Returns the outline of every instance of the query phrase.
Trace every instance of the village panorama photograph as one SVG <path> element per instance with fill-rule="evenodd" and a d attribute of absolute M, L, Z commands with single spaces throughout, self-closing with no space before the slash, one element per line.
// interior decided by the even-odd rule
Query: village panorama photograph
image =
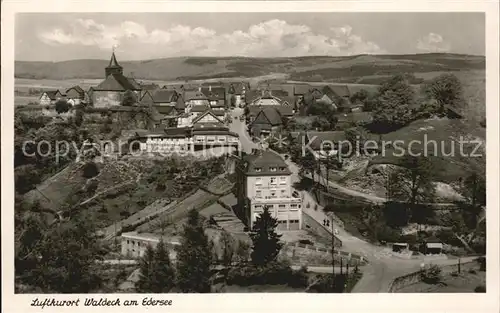
<path fill-rule="evenodd" d="M 282 12 L 160 13 L 19 13 L 15 15 L 14 144 L 15 202 L 15 292 L 19 294 L 173 293 L 486 293 L 486 194 L 485 13 Z"/>

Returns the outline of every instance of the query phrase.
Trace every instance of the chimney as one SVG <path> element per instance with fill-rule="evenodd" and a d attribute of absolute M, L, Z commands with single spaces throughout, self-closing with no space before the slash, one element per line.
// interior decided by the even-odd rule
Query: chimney
<path fill-rule="evenodd" d="M 199 86 L 198 91 L 201 92 L 201 86 Z"/>
<path fill-rule="evenodd" d="M 210 84 L 209 86 L 209 90 L 211 93 L 212 89 L 212 86 Z"/>

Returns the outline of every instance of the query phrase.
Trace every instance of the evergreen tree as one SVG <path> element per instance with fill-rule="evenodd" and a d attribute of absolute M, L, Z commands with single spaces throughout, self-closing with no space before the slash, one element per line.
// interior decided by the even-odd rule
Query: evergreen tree
<path fill-rule="evenodd" d="M 204 228 L 200 220 L 199 213 L 194 209 L 189 212 L 188 220 L 184 228 L 180 245 L 177 250 L 177 285 L 183 293 L 206 293 L 210 292 L 210 278 L 211 252 L 208 238 L 204 231 Z"/>
<path fill-rule="evenodd" d="M 151 246 L 148 246 L 143 257 L 141 258 L 140 265 L 140 277 L 137 286 L 138 291 L 146 293 L 166 293 L 170 291 L 174 285 L 175 277 L 174 269 L 171 262 L 167 246 L 161 239 L 160 241 L 154 250 Z"/>
<path fill-rule="evenodd" d="M 251 258 L 253 263 L 258 266 L 264 266 L 270 262 L 275 261 L 283 245 L 280 241 L 281 235 L 278 235 L 275 231 L 277 224 L 277 219 L 273 218 L 270 213 L 268 207 L 265 207 L 264 210 L 257 219 L 250 235 L 253 242 L 253 250 L 251 254 Z"/>
<path fill-rule="evenodd" d="M 139 280 L 136 286 L 137 291 L 144 293 L 150 293 L 154 292 L 155 286 L 155 275 L 154 271 L 155 267 L 155 252 L 151 245 L 148 245 L 144 254 L 140 260 L 140 269 Z"/>

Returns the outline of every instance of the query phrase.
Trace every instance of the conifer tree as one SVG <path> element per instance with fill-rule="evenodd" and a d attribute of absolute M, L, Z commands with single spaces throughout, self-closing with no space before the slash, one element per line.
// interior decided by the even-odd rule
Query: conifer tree
<path fill-rule="evenodd" d="M 160 241 L 154 250 L 151 246 L 148 246 L 143 257 L 141 258 L 140 265 L 140 277 L 137 286 L 138 291 L 148 293 L 146 292 L 157 293 L 165 293 L 171 290 L 175 283 L 175 273 L 172 265 L 167 247 L 163 240 Z"/>
<path fill-rule="evenodd" d="M 144 254 L 140 260 L 140 269 L 139 280 L 136 285 L 137 291 L 143 293 L 152 293 L 155 288 L 154 285 L 155 275 L 154 271 L 155 267 L 155 252 L 151 245 L 148 245 Z"/>
<path fill-rule="evenodd" d="M 211 252 L 208 238 L 204 231 L 204 228 L 201 222 L 199 214 L 195 209 L 189 212 L 188 220 L 184 228 L 180 245 L 177 250 L 177 285 L 183 293 L 206 293 L 210 292 L 210 278 Z"/>
<path fill-rule="evenodd" d="M 270 213 L 268 207 L 265 207 L 264 210 L 257 219 L 250 235 L 253 242 L 253 250 L 251 254 L 251 258 L 253 263 L 258 266 L 262 266 L 267 264 L 270 262 L 275 261 L 283 245 L 280 241 L 281 235 L 278 235 L 275 231 L 277 224 L 277 219 L 273 218 Z"/>

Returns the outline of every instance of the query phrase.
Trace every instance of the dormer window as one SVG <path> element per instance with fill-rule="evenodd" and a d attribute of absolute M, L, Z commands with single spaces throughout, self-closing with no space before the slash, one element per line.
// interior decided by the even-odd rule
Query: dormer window
<path fill-rule="evenodd" d="M 261 172 L 262 170 L 262 168 L 257 168 L 256 166 L 255 171 L 256 172 Z"/>
<path fill-rule="evenodd" d="M 284 171 L 287 169 L 284 167 L 280 167 L 279 169 L 280 171 Z"/>
<path fill-rule="evenodd" d="M 277 170 L 277 168 L 275 167 L 270 167 L 270 171 L 272 172 L 276 172 Z"/>

